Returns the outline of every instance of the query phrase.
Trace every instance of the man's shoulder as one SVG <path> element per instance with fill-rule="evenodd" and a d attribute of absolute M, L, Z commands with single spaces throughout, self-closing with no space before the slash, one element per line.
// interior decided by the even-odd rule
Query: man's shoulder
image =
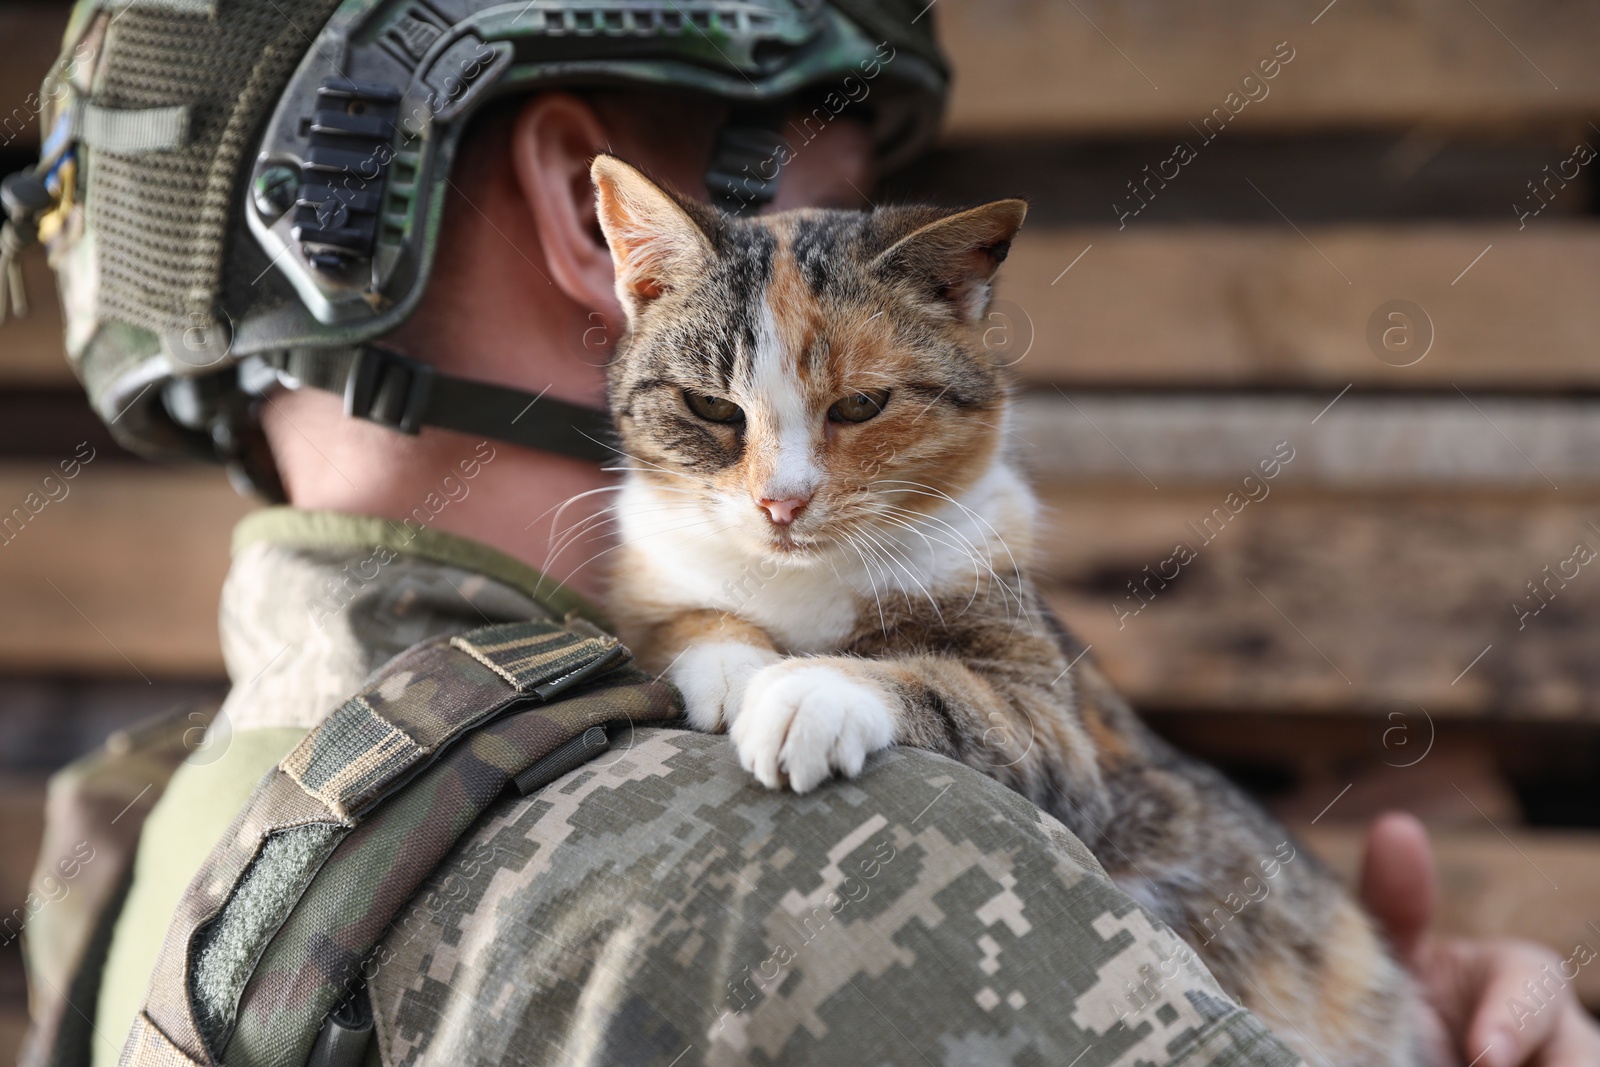
<path fill-rule="evenodd" d="M 979 772 L 931 753 L 897 747 L 875 756 L 861 777 L 801 796 L 764 790 L 745 773 L 727 739 L 671 729 L 640 729 L 600 757 L 535 794 L 494 805 L 398 916 L 369 973 L 384 1063 L 489 1061 L 513 1049 L 547 1048 L 549 1061 L 699 1063 L 860 1061 L 876 1046 L 887 1062 L 1008 1062 L 1024 1048 L 1064 1062 L 1096 1045 L 1081 1067 L 1127 1062 L 1130 1054 L 1159 1064 L 1216 1035 L 1240 1011 L 1206 983 L 1176 971 L 1129 1026 L 1124 982 L 1182 945 L 1112 886 L 1084 847 L 1054 820 Z M 440 1019 L 466 1019 L 472 1028 L 441 1026 Z"/>

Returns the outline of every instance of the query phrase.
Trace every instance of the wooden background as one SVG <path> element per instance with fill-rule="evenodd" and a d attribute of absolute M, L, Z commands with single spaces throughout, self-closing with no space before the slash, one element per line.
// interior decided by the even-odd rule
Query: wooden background
<path fill-rule="evenodd" d="M 991 334 L 1029 386 L 1016 430 L 1050 507 L 1045 557 L 1053 603 L 1158 728 L 1251 786 L 1342 871 L 1353 870 L 1362 822 L 1389 806 L 1427 817 L 1440 850 L 1446 929 L 1538 937 L 1567 955 L 1579 940 L 1600 948 L 1600 567 L 1584 567 L 1523 621 L 1515 607 L 1581 543 L 1600 550 L 1600 239 L 1594 166 L 1572 163 L 1578 145 L 1600 148 L 1600 7 L 1557 0 L 1226 0 L 937 0 L 935 11 L 958 74 L 946 143 L 881 194 L 961 201 L 1021 193 L 1032 199 L 1031 219 L 1006 266 Z M 0 327 L 0 505 L 7 511 L 82 440 L 99 450 L 70 491 L 0 551 L 0 903 L 20 905 L 36 841 L 43 775 L 121 723 L 222 683 L 214 615 L 230 526 L 247 508 L 215 470 L 159 470 L 117 452 L 88 413 L 63 364 L 46 275 L 36 256 L 27 265 L 38 314 Z M 65 5 L 35 1 L 0 7 L 0 108 L 25 108 L 64 24 Z M 1369 342 L 1369 321 L 1393 300 L 1423 309 L 1401 353 Z M 21 1026 L 21 974 L 11 949 L 0 955 L 0 1045 Z M 1235 516 L 1227 495 L 1283 441 L 1295 457 Z M 1256 101 L 1228 97 L 1263 59 L 1293 51 Z M 1184 542 L 1196 553 L 1173 579 L 1131 592 Z M 1133 192 L 1182 142 L 1195 156 L 1170 178 Z M 0 164 L 20 166 L 37 137 L 1 133 Z M 1576 979 L 1590 1006 L 1600 1005 L 1600 970 Z M 1231 117 L 1213 139 L 1197 129 L 1218 107 Z"/>

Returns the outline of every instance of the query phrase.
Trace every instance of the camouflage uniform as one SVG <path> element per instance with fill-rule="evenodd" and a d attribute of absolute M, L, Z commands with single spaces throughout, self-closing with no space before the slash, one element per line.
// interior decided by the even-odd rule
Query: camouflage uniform
<path fill-rule="evenodd" d="M 726 740 L 676 729 L 638 728 L 600 757 L 525 798 L 510 792 L 491 802 L 400 911 L 363 967 L 376 1025 L 367 1060 L 391 1064 L 563 1063 L 672 1065 L 761 1063 L 1294 1064 L 1294 1055 L 1225 995 L 1179 939 L 1114 887 L 1089 852 L 1057 822 L 979 773 L 926 752 L 898 748 L 875 757 L 862 777 L 800 797 L 761 790 L 740 768 Z M 187 882 L 212 846 L 163 822 L 163 806 L 192 804 L 194 784 L 241 752 L 276 761 L 383 661 L 422 638 L 463 633 L 490 621 L 564 614 L 582 603 L 513 560 L 460 539 L 364 519 L 272 509 L 242 524 L 222 608 L 224 644 L 235 685 L 203 757 L 179 770 L 148 823 L 133 887 L 116 928 L 99 1005 L 96 1063 L 111 1063 L 154 961 L 149 927 L 164 925 L 172 903 L 143 892 L 145 881 Z M 289 998 L 245 998 L 240 1028 L 282 1026 Z"/>

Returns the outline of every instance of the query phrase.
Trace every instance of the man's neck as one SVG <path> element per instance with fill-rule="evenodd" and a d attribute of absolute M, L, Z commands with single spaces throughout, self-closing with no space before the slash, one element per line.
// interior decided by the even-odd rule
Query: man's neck
<path fill-rule="evenodd" d="M 612 477 L 595 464 L 458 433 L 428 429 L 413 438 L 344 415 L 339 398 L 313 389 L 276 394 L 261 415 L 292 502 L 299 507 L 381 517 L 400 522 L 408 519 L 492 546 L 591 597 L 599 591 L 611 527 L 603 513 L 610 503 Z"/>

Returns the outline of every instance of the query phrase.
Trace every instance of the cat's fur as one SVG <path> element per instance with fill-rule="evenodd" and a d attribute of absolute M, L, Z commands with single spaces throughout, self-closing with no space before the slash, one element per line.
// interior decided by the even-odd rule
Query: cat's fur
<path fill-rule="evenodd" d="M 627 469 L 616 510 L 620 542 L 611 609 L 620 634 L 646 666 L 663 671 L 682 691 L 694 726 L 730 734 L 744 766 L 767 786 L 806 791 L 836 772 L 854 776 L 870 753 L 896 742 L 937 751 L 986 772 L 1059 818 L 1090 847 L 1119 885 L 1189 941 L 1219 980 L 1312 1064 L 1403 1064 L 1417 1061 L 1413 990 L 1363 914 L 1309 854 L 1295 852 L 1286 832 L 1213 770 L 1175 751 L 1148 730 L 1049 613 L 1029 576 L 1037 503 L 1007 450 L 1008 379 L 980 341 L 990 282 L 1025 214 L 1022 201 L 1001 201 L 963 212 L 904 206 L 863 213 L 809 209 L 738 221 L 662 191 L 625 163 L 603 156 L 593 165 L 601 226 L 610 245 L 629 328 L 610 368 L 610 395 Z M 889 397 L 875 418 L 841 423 L 826 413 L 840 399 L 885 389 Z M 686 392 L 738 405 L 743 421 L 713 422 L 692 410 Z"/>

